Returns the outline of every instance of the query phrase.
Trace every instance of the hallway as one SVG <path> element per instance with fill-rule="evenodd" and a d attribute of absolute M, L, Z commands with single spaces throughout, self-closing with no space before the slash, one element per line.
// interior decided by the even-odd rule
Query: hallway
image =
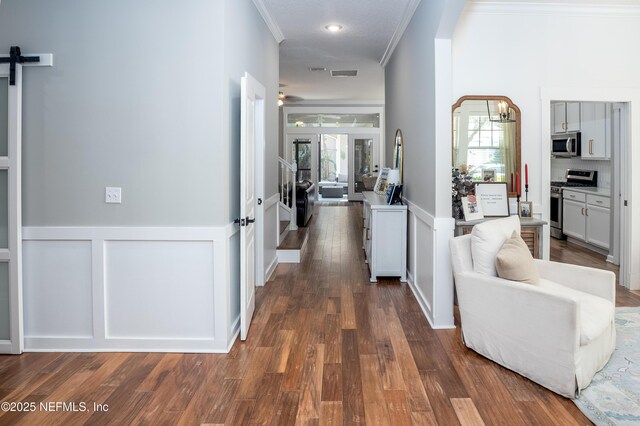
<path fill-rule="evenodd" d="M 132 424 L 269 424 L 273 425 L 316 424 L 424 425 L 487 424 L 581 425 L 590 423 L 572 403 L 466 349 L 461 342 L 459 329 L 434 331 L 429 326 L 409 287 L 391 279 L 370 285 L 361 247 L 361 203 L 347 203 L 335 206 L 318 205 L 311 220 L 309 246 L 302 264 L 281 264 L 266 287 L 258 289 L 258 307 L 246 342 L 237 341 L 229 354 L 100 353 L 29 353 L 19 356 L 0 356 L 0 398 L 4 401 L 46 402 L 53 401 L 100 403 L 109 406 L 108 412 L 0 412 L 0 424 Z M 625 302 L 638 304 L 639 296 L 630 293 Z"/>

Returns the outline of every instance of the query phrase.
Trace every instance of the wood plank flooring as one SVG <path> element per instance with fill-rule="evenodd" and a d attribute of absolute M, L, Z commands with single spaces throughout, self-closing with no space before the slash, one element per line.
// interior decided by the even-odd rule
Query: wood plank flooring
<path fill-rule="evenodd" d="M 29 353 L 19 356 L 0 356 L 0 400 L 18 402 L 85 402 L 90 406 L 87 412 L 0 412 L 0 424 L 117 424 L 336 425 L 340 424 L 399 425 L 584 425 L 590 423 L 571 402 L 466 349 L 461 342 L 459 330 L 431 330 L 408 286 L 393 280 L 382 280 L 371 286 L 361 247 L 361 206 L 357 204 L 341 207 L 317 206 L 309 228 L 309 247 L 301 264 L 281 264 L 266 287 L 259 289 L 256 313 L 246 342 L 236 342 L 229 354 L 89 353 Z M 640 295 L 626 291 L 622 303 L 640 305 Z M 108 405 L 108 412 L 93 412 L 93 402 Z"/>

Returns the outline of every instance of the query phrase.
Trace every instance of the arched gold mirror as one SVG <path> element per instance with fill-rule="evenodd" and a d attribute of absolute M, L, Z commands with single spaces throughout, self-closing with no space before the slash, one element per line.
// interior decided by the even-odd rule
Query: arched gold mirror
<path fill-rule="evenodd" d="M 394 169 L 399 169 L 399 184 L 403 184 L 403 137 L 401 129 L 397 129 L 395 136 L 394 155 L 392 167 Z"/>
<path fill-rule="evenodd" d="M 511 179 L 520 174 L 521 152 L 521 146 L 520 109 L 506 96 L 463 96 L 452 107 L 453 120 L 452 161 L 452 167 L 463 171 L 475 181 L 507 182 L 511 192 Z"/>

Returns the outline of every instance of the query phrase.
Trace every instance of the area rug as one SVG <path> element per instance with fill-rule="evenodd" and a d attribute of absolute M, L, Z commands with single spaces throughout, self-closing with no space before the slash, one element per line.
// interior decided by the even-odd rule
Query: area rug
<path fill-rule="evenodd" d="M 583 390 L 578 398 L 573 400 L 580 410 L 592 421 L 597 425 L 640 425 L 640 308 L 635 307 L 631 308 L 616 308 L 616 349 L 606 366 L 594 376 L 591 384 Z"/>

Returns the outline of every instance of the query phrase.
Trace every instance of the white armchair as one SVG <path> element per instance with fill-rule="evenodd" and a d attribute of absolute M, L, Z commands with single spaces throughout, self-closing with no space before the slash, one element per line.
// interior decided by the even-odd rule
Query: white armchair
<path fill-rule="evenodd" d="M 540 275 L 539 284 L 529 284 L 511 281 L 475 271 L 472 255 L 472 234 L 451 239 L 450 244 L 454 276 L 461 321 L 462 337 L 466 346 L 502 365 L 561 395 L 572 398 L 588 385 L 596 372 L 605 366 L 615 348 L 615 276 L 612 272 L 573 265 L 536 260 Z"/>

